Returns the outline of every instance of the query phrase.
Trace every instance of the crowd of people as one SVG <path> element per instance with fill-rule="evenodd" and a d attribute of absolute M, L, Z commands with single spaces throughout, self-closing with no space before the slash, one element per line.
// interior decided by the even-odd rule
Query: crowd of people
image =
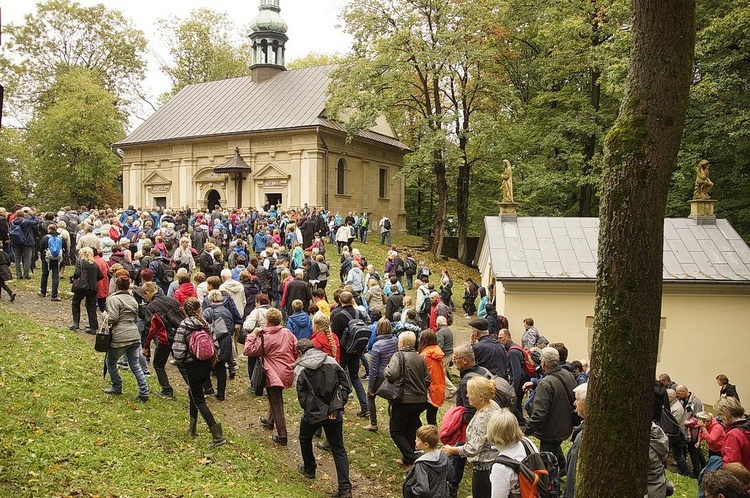
<path fill-rule="evenodd" d="M 188 388 L 190 421 L 187 433 L 196 438 L 199 414 L 211 432 L 210 448 L 227 442 L 205 399 L 227 400 L 227 384 L 239 370 L 234 343 L 241 343 L 251 390 L 265 394 L 269 410 L 259 421 L 278 446 L 289 442 L 283 392 L 294 386 L 303 413 L 298 436 L 303 460 L 298 471 L 307 478 L 316 478 L 313 438 L 325 436 L 315 446 L 332 453 L 339 483 L 334 497 L 352 496 L 342 416 L 349 399 L 358 401 L 355 415 L 368 420 L 361 430 L 379 432 L 378 397 L 388 402 L 388 433 L 401 456 L 396 461 L 408 472 L 402 487 L 404 496 L 456 496 L 469 461 L 473 498 L 518 496 L 522 465 L 542 461 L 550 477 L 547 485 L 553 496 L 574 497 L 577 457 L 585 425 L 589 369 L 587 360 L 570 361 L 564 343 L 549 343 L 530 318 L 523 319 L 523 331 L 515 343 L 507 318 L 497 312 L 494 289 L 465 278 L 462 309 L 471 329 L 471 341 L 460 344 L 453 332 L 453 282 L 446 268 L 433 280 L 430 267 L 409 253 L 390 248 L 385 261 L 366 261 L 367 231 L 378 228 L 382 244 L 390 244 L 391 221 L 384 215 L 376 225 L 367 213 L 343 215 L 305 206 L 298 210 L 282 210 L 272 206 L 249 210 L 185 210 L 137 209 L 91 211 L 66 207 L 55 213 L 38 214 L 32 209 L 15 205 L 12 216 L 0 207 L 0 281 L 12 302 L 16 296 L 7 286 L 14 268 L 17 279 L 29 278 L 39 259 L 41 270 L 39 297 L 59 301 L 59 281 L 70 265 L 72 331 L 81 329 L 81 304 L 85 305 L 87 334 L 108 328 L 112 339 L 105 363 L 112 383 L 103 392 L 121 396 L 123 385 L 119 370 L 128 369 L 136 378 L 139 402 L 149 402 L 149 365 L 156 375 L 159 397 L 172 400 L 176 393 L 168 374 L 170 358 Z M 682 474 L 700 479 L 702 496 L 735 496 L 730 488 L 738 478 L 747 494 L 746 470 L 750 464 L 750 430 L 735 388 L 724 375 L 717 376 L 721 397 L 709 415 L 696 395 L 664 374 L 655 382 L 647 496 L 660 498 L 670 494 L 664 466 L 670 452 Z M 206 330 L 214 345 L 212 357 L 200 359 L 193 349 Z M 339 260 L 338 283 L 332 272 L 331 258 Z M 448 400 L 455 404 L 439 419 L 439 410 Z M 566 455 L 561 444 L 570 439 L 573 444 Z M 336 242 L 335 255 L 326 248 Z"/>

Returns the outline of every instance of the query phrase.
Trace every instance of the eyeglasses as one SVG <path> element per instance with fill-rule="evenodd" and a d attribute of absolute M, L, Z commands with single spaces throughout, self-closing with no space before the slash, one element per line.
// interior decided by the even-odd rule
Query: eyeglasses
<path fill-rule="evenodd" d="M 460 357 L 454 356 L 453 361 L 454 359 L 454 362 L 458 360 L 464 359 L 468 358 L 466 356 Z"/>

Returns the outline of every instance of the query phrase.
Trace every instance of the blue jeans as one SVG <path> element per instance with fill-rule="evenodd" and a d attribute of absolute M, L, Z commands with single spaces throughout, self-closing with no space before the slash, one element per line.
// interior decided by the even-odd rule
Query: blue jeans
<path fill-rule="evenodd" d="M 135 375 L 139 390 L 139 396 L 149 396 L 149 390 L 146 378 L 141 368 L 139 360 L 140 356 L 140 343 L 135 343 L 128 346 L 113 348 L 108 351 L 106 355 L 106 367 L 111 379 L 111 386 L 114 391 L 122 393 L 122 380 L 118 371 L 117 364 L 117 360 L 124 354 L 126 355 L 131 372 Z"/>
<path fill-rule="evenodd" d="M 299 429 L 299 437 L 301 453 L 303 458 L 303 463 L 305 472 L 315 473 L 317 466 L 313 451 L 312 439 L 315 433 L 318 429 L 322 427 L 324 431 L 332 453 L 336 470 L 338 483 L 338 490 L 342 491 L 351 489 L 351 484 L 349 478 L 349 463 L 343 439 L 343 423 L 340 416 L 338 420 L 326 421 L 315 424 L 309 424 L 303 415 Z"/>
<path fill-rule="evenodd" d="M 462 457 L 457 454 L 449 456 L 449 463 L 452 467 L 453 470 L 452 475 L 452 480 L 449 481 L 449 485 L 456 491 L 459 487 L 463 477 L 467 460 L 465 457 Z M 455 444 L 455 446 L 462 446 L 466 443 L 460 442 Z"/>
<path fill-rule="evenodd" d="M 359 374 L 360 357 L 355 355 L 349 355 L 342 353 L 341 364 L 342 368 L 348 373 L 351 384 L 357 396 L 360 406 L 360 410 L 363 411 L 368 410 L 368 405 L 367 398 Z"/>
<path fill-rule="evenodd" d="M 685 455 L 686 451 L 685 445 L 682 441 L 675 443 L 670 443 L 671 450 L 678 467 L 679 473 L 684 476 L 689 476 L 692 474 L 688 468 Z"/>
<path fill-rule="evenodd" d="M 388 231 L 382 232 L 381 235 L 381 244 L 385 244 L 387 239 L 387 245 L 392 245 L 391 238 L 391 234 L 389 229 Z"/>
<path fill-rule="evenodd" d="M 360 229 L 360 239 L 362 243 L 366 243 L 368 233 L 368 229 L 363 227 L 361 228 Z"/>
<path fill-rule="evenodd" d="M 40 288 L 42 296 L 46 296 L 47 290 L 47 284 L 50 272 L 52 276 L 51 289 L 51 297 L 54 298 L 58 297 L 60 260 L 49 260 L 49 261 L 42 259 L 42 270 Z"/>
<path fill-rule="evenodd" d="M 411 275 L 407 273 L 408 274 L 405 274 L 407 285 L 408 290 L 411 290 L 413 286 L 413 281 L 414 275 Z M 448 305 L 448 303 L 445 304 Z"/>

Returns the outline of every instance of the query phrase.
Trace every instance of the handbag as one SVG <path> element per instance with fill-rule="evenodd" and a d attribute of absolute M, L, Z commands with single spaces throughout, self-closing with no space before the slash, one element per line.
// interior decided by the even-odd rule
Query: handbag
<path fill-rule="evenodd" d="M 251 385 L 251 389 L 256 396 L 262 396 L 264 390 L 266 379 L 266 375 L 264 367 L 264 359 L 263 357 L 265 353 L 264 348 L 264 337 L 262 331 L 260 335 L 261 341 L 261 355 L 258 357 L 251 375 L 250 383 Z"/>
<path fill-rule="evenodd" d="M 105 312 L 102 317 L 102 324 L 96 334 L 94 347 L 95 351 L 100 352 L 106 352 L 110 349 L 112 336 L 111 331 L 107 324 L 108 317 Z"/>
<path fill-rule="evenodd" d="M 402 353 L 398 352 L 395 355 L 399 355 L 401 360 L 401 365 L 400 374 L 397 380 L 393 382 L 388 381 L 386 378 L 376 392 L 376 396 L 382 397 L 390 402 L 400 403 L 403 398 L 403 387 L 405 375 L 404 369 L 405 365 L 405 360 Z"/>

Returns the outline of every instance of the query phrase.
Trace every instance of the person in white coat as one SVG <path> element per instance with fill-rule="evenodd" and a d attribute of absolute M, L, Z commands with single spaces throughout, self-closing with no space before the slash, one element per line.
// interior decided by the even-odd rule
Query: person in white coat
<path fill-rule="evenodd" d="M 527 456 L 528 451 L 539 452 L 529 439 L 524 437 L 515 415 L 505 407 L 492 415 L 488 423 L 487 439 L 498 452 L 498 457 L 504 456 L 520 462 Z M 490 475 L 492 498 L 507 498 L 513 489 L 518 487 L 518 473 L 509 466 L 498 463 L 494 463 Z"/>

